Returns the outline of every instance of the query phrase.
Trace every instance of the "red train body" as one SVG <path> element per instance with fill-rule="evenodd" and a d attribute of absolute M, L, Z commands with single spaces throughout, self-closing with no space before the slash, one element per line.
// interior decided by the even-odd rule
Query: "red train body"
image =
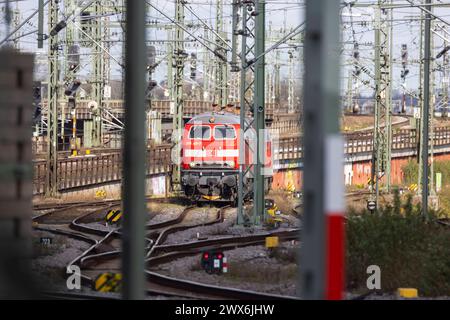
<path fill-rule="evenodd" d="M 181 179 L 183 190 L 187 196 L 197 201 L 207 200 L 236 202 L 238 191 L 239 157 L 241 147 L 245 154 L 243 158 L 246 165 L 253 162 L 254 157 L 251 146 L 252 140 L 255 136 L 255 130 L 251 129 L 246 131 L 242 142 L 240 135 L 240 118 L 236 114 L 221 112 L 210 112 L 193 117 L 185 126 L 182 137 L 181 152 Z M 271 139 L 266 139 L 266 146 L 264 155 L 265 171 L 271 172 L 272 162 Z M 252 193 L 253 180 L 249 171 L 244 180 L 244 191 L 248 198 Z M 272 179 L 271 175 L 266 175 L 266 191 L 268 191 Z"/>

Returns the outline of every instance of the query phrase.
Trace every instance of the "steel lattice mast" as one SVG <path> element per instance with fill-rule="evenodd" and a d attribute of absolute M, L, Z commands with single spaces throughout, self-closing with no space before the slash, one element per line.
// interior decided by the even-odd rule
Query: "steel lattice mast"
<path fill-rule="evenodd" d="M 79 60 L 79 52 L 75 49 L 74 28 L 73 23 L 69 23 L 66 27 L 65 32 L 65 49 L 64 82 L 66 88 L 69 88 L 73 83 L 75 79 L 78 66 L 75 62 L 77 55 Z M 73 96 L 69 95 L 70 96 L 65 95 L 65 104 L 70 112 L 72 113 L 72 131 L 71 148 L 76 146 L 76 124 L 75 97 L 75 93 L 73 93 Z M 69 16 L 73 12 L 75 11 L 74 0 L 65 0 L 64 5 L 65 17 Z M 61 136 L 63 139 L 65 130 L 64 125 L 64 111 L 61 114 L 62 119 L 61 132 Z M 69 103 L 71 99 L 74 103 Z"/>
<path fill-rule="evenodd" d="M 252 4 L 245 5 L 241 2 L 240 4 L 242 11 L 242 27 L 238 32 L 241 36 L 241 49 L 240 58 L 241 62 L 240 71 L 240 125 L 241 129 L 240 136 L 239 163 L 238 204 L 237 224 L 245 224 L 244 199 L 248 197 L 249 190 L 244 190 L 244 185 L 247 180 L 253 178 L 253 170 L 252 166 L 244 163 L 245 144 L 244 139 L 247 135 L 251 125 L 247 119 L 247 115 L 253 109 L 253 105 L 254 87 L 253 89 L 254 80 L 253 76 L 254 72 L 254 65 L 248 66 L 248 62 L 255 58 L 254 46 L 255 38 L 255 17 L 251 14 L 255 9 Z"/>
<path fill-rule="evenodd" d="M 263 222 L 264 214 L 264 184 L 265 184 L 263 172 L 264 158 L 264 151 L 265 105 L 265 61 L 263 53 L 265 49 L 265 1 L 257 1 L 253 2 L 240 2 L 239 4 L 242 10 L 242 29 L 237 32 L 241 35 L 241 44 L 240 113 L 240 127 L 241 125 L 239 159 L 240 163 L 238 193 L 238 215 L 237 220 L 238 224 L 250 223 L 251 224 L 259 224 Z M 249 197 L 252 192 L 253 196 L 253 213 L 250 218 L 250 221 L 245 221 L 244 206 L 244 199 Z M 254 159 L 253 163 L 244 163 L 245 145 L 245 137 L 249 137 L 251 141 L 249 145 L 250 151 L 253 155 Z M 244 190 L 244 185 L 249 181 L 253 181 L 253 190 Z M 256 137 L 250 137 L 249 135 L 251 127 L 256 131 Z M 248 114 L 253 114 L 253 119 L 248 118 Z M 254 59 L 259 56 L 257 60 Z"/>
<path fill-rule="evenodd" d="M 391 3 L 391 0 L 379 0 L 377 9 L 375 7 L 375 79 L 376 83 L 374 119 L 374 144 L 372 160 L 372 182 L 375 186 L 372 190 L 372 196 L 374 196 L 378 207 L 378 198 L 381 187 L 381 177 L 385 177 L 386 192 L 390 190 L 391 145 L 392 141 L 391 112 L 391 67 L 390 36 L 391 30 L 389 26 L 392 15 L 392 10 L 382 9 L 381 6 Z"/>
<path fill-rule="evenodd" d="M 228 101 L 227 68 L 226 55 L 226 51 L 225 49 L 226 43 L 224 42 L 225 36 L 223 21 L 223 0 L 217 0 L 216 5 L 216 44 L 215 71 L 215 87 L 214 102 L 223 107 L 227 105 Z"/>
<path fill-rule="evenodd" d="M 92 98 L 97 103 L 97 107 L 93 112 L 93 146 L 99 147 L 102 146 L 102 130 L 103 132 L 102 124 L 101 111 L 103 100 L 103 62 L 104 58 L 99 45 L 93 44 L 91 49 L 95 52 L 93 62 L 93 87 L 92 85 L 93 93 Z M 94 19 L 91 20 L 93 33 L 92 37 L 98 44 L 102 44 L 102 7 L 100 1 L 97 1 L 93 4 L 94 8 Z"/>
<path fill-rule="evenodd" d="M 54 0 L 51 0 L 49 4 L 48 25 L 49 38 L 48 41 L 48 90 L 47 135 L 48 142 L 47 155 L 46 193 L 47 197 L 53 197 L 57 195 L 58 188 L 57 183 L 57 163 L 58 129 L 58 79 L 59 72 L 58 51 L 58 37 L 57 33 L 52 36 L 51 31 L 58 22 L 58 1 Z"/>
<path fill-rule="evenodd" d="M 256 17 L 255 40 L 255 54 L 258 58 L 255 62 L 255 73 L 254 106 L 253 106 L 256 135 L 256 160 L 254 174 L 254 194 L 253 201 L 254 211 L 253 216 L 257 223 L 262 223 L 264 220 L 265 184 L 264 173 L 265 155 L 266 155 L 265 132 L 265 55 L 263 55 L 265 48 L 265 0 L 256 0 Z"/>
<path fill-rule="evenodd" d="M 172 186 L 175 190 L 179 189 L 181 180 L 180 171 L 180 160 L 181 145 L 180 145 L 183 126 L 183 106 L 184 102 L 183 95 L 183 87 L 184 65 L 186 54 L 184 50 L 184 31 L 180 26 L 184 26 L 184 5 L 182 0 L 177 0 L 175 4 L 175 20 L 177 24 L 175 28 L 175 40 L 173 57 L 175 62 L 175 72 L 173 93 L 174 97 L 173 129 L 172 141 L 173 145 L 172 154 L 172 158 L 175 162 L 172 167 Z"/>

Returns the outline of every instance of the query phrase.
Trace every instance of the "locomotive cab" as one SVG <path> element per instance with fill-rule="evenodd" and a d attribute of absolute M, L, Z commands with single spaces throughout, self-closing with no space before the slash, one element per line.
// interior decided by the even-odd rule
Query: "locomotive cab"
<path fill-rule="evenodd" d="M 245 135 L 241 146 L 240 123 L 240 117 L 233 114 L 222 112 L 209 112 L 193 118 L 187 123 L 184 129 L 182 140 L 181 163 L 181 180 L 183 189 L 186 195 L 196 201 L 219 201 L 236 202 L 237 196 L 239 165 L 239 153 L 242 148 L 245 154 L 242 160 L 249 164 L 252 158 L 248 144 L 249 136 L 255 133 L 254 130 L 249 130 Z M 251 180 L 247 176 L 244 182 L 244 192 L 248 193 L 251 189 Z"/>

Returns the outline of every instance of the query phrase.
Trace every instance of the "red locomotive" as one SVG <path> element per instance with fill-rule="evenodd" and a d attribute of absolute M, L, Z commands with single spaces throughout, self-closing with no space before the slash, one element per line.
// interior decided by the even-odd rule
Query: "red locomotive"
<path fill-rule="evenodd" d="M 240 132 L 240 117 L 232 113 L 220 112 L 208 112 L 192 118 L 185 126 L 182 139 L 181 149 L 181 181 L 183 189 L 186 195 L 196 201 L 226 201 L 236 204 L 238 195 L 239 156 L 240 145 L 244 151 L 244 165 L 251 164 L 255 158 L 251 150 L 255 150 L 252 146 L 256 133 L 254 129 L 247 130 L 244 135 L 244 142 L 241 141 Z M 272 145 L 270 139 L 265 134 L 264 166 L 266 191 L 268 191 L 272 180 L 271 172 L 272 164 Z M 252 173 L 248 172 L 244 178 L 244 193 L 249 198 L 252 193 Z"/>

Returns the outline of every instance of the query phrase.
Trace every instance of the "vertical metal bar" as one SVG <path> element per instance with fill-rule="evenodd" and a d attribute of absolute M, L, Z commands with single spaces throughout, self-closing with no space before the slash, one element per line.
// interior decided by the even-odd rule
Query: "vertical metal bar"
<path fill-rule="evenodd" d="M 280 105 L 280 95 L 281 89 L 280 70 L 281 66 L 280 61 L 280 50 L 276 50 L 275 56 L 275 60 L 274 81 L 274 101 L 275 105 Z"/>
<path fill-rule="evenodd" d="M 94 112 L 93 119 L 93 146 L 100 147 L 103 145 L 103 135 L 102 120 L 101 116 L 102 112 L 103 96 L 103 85 L 104 87 L 103 78 L 103 54 L 99 45 L 92 44 L 92 50 L 94 53 L 94 57 L 92 61 L 93 67 L 93 100 L 97 102 L 97 107 Z M 102 6 L 99 0 L 94 3 L 94 12 L 95 18 L 91 19 L 91 27 L 93 31 L 93 37 L 97 43 L 102 44 Z"/>
<path fill-rule="evenodd" d="M 417 184 L 418 186 L 417 195 L 420 195 L 422 191 L 422 185 L 421 185 L 423 173 L 422 170 L 422 156 L 421 156 L 423 145 L 423 137 L 422 133 L 423 123 L 423 109 L 424 111 L 423 104 L 423 59 L 424 49 L 423 51 L 424 43 L 424 13 L 421 9 L 420 16 L 420 36 L 419 59 L 420 63 L 419 78 L 419 96 L 420 118 L 417 122 L 416 134 L 417 140 L 417 147 L 418 175 L 418 179 Z"/>
<path fill-rule="evenodd" d="M 392 10 L 382 8 L 382 5 L 390 4 L 392 0 L 379 0 L 378 5 L 375 9 L 375 78 L 376 82 L 375 89 L 374 135 L 374 146 L 372 158 L 372 184 L 375 184 L 375 190 L 372 186 L 371 200 L 375 200 L 378 209 L 381 178 L 384 174 L 386 181 L 386 191 L 389 191 L 390 187 L 391 138 L 391 89 L 390 85 L 391 73 L 391 52 L 389 48 L 392 29 L 389 29 L 390 19 L 392 14 Z"/>
<path fill-rule="evenodd" d="M 184 31 L 180 26 L 184 26 L 184 5 L 182 0 L 176 0 L 175 5 L 175 20 L 177 24 L 175 28 L 175 46 L 174 55 L 176 67 L 175 68 L 174 87 L 175 111 L 173 115 L 173 128 L 172 139 L 173 149 L 172 157 L 175 162 L 172 168 L 172 188 L 178 192 L 181 188 L 181 167 L 180 165 L 181 161 L 180 157 L 181 149 L 181 139 L 183 124 L 184 100 L 183 93 L 184 66 L 186 54 L 184 48 Z"/>
<path fill-rule="evenodd" d="M 231 72 L 235 72 L 239 70 L 238 66 L 237 65 L 237 47 L 238 31 L 239 15 L 238 17 L 239 4 L 239 0 L 233 0 L 232 5 L 232 39 L 231 43 L 232 43 L 231 65 Z"/>
<path fill-rule="evenodd" d="M 210 54 L 208 49 L 204 48 L 203 55 L 203 101 L 210 101 L 210 94 L 209 89 L 210 77 L 209 68 L 210 70 L 209 63 L 209 56 Z M 208 28 L 204 27 L 204 38 L 208 40 Z"/>
<path fill-rule="evenodd" d="M 429 119 L 429 134 L 430 138 L 429 141 L 430 157 L 429 188 L 429 192 L 431 196 L 436 196 L 434 184 L 434 125 L 433 120 L 435 107 L 436 103 L 435 90 L 435 73 L 434 71 L 435 67 L 435 63 L 433 58 L 434 38 L 434 34 L 430 32 L 430 68 L 431 72 L 430 77 L 430 96 Z M 430 23 L 430 29 L 434 30 L 434 23 L 432 20 Z M 430 7 L 429 11 L 433 11 L 433 7 Z"/>
<path fill-rule="evenodd" d="M 378 182 L 380 169 L 380 159 L 379 161 L 380 153 L 380 138 L 378 133 L 380 126 L 380 115 L 378 93 L 380 90 L 380 57 L 381 53 L 380 42 L 380 28 L 381 10 L 379 7 L 375 9 L 375 60 L 374 66 L 375 76 L 375 102 L 374 115 L 373 142 L 372 161 L 371 176 L 371 180 L 372 186 L 371 188 L 372 196 L 376 197 L 370 200 L 375 200 L 377 206 L 378 206 L 379 186 Z"/>
<path fill-rule="evenodd" d="M 424 101 L 423 108 L 423 125 L 422 132 L 423 136 L 422 159 L 422 163 L 423 167 L 422 172 L 422 215 L 426 217 L 428 216 L 428 188 L 429 190 L 428 181 L 428 161 L 429 129 L 429 114 L 430 92 L 430 69 L 431 49 L 430 45 L 431 31 L 431 16 L 427 11 L 425 15 L 424 52 L 424 86 L 423 90 L 424 94 L 423 101 Z M 431 0 L 426 0 L 424 4 L 431 5 Z"/>
<path fill-rule="evenodd" d="M 239 151 L 239 168 L 238 191 L 238 201 L 237 224 L 241 226 L 244 222 L 244 194 L 245 196 L 244 187 L 244 179 L 246 167 L 245 163 L 245 131 L 246 123 L 245 119 L 246 113 L 246 87 L 247 83 L 246 78 L 246 67 L 247 37 L 246 32 L 247 10 L 243 6 L 242 13 L 242 28 L 241 51 L 241 61 L 240 84 L 240 133 L 239 140 L 240 138 Z"/>
<path fill-rule="evenodd" d="M 254 116 L 256 135 L 256 162 L 254 168 L 254 199 L 253 197 L 254 218 L 257 224 L 264 222 L 264 196 L 265 184 L 263 172 L 265 149 L 265 74 L 265 55 L 263 55 L 265 48 L 265 0 L 256 0 L 256 12 L 257 12 L 255 28 L 255 57 L 259 57 L 255 63 Z"/>
<path fill-rule="evenodd" d="M 305 78 L 304 87 L 304 114 L 305 118 L 304 125 L 304 225 L 302 232 L 302 240 L 301 261 L 299 285 L 302 289 L 301 296 L 305 299 L 337 299 L 341 297 L 343 281 L 343 176 L 342 160 L 343 144 L 339 131 L 339 40 L 340 36 L 339 19 L 339 2 L 326 0 L 306 0 L 306 30 L 304 52 Z"/>
<path fill-rule="evenodd" d="M 57 176 L 58 168 L 57 170 L 58 130 L 58 91 L 59 73 L 58 50 L 57 46 L 58 42 L 58 36 L 56 33 L 54 36 L 50 35 L 48 51 L 48 61 L 49 65 L 48 72 L 48 112 L 47 135 L 48 140 L 47 157 L 46 191 L 46 196 L 52 197 L 56 196 L 58 189 L 57 183 L 58 181 Z M 58 4 L 56 0 L 51 0 L 49 6 L 48 30 L 49 33 L 58 22 Z"/>
<path fill-rule="evenodd" d="M 145 15 L 146 5 L 144 1 L 136 1 L 128 0 L 126 4 L 126 15 L 125 100 L 125 139 L 123 157 L 123 208 L 125 213 L 122 238 L 123 244 L 123 298 L 128 299 L 143 299 L 145 279 L 144 272 L 145 262 L 144 257 L 145 239 L 144 241 L 145 230 L 145 115 L 145 66 L 146 62 L 145 55 Z"/>
<path fill-rule="evenodd" d="M 448 71 L 449 59 L 449 55 L 447 51 L 443 56 L 443 74 L 442 89 L 443 95 L 442 102 L 443 100 L 442 106 L 443 104 L 445 114 L 447 117 L 450 116 L 447 109 L 449 100 L 448 92 L 449 90 L 449 81 L 448 83 L 449 78 Z M 443 45 L 445 49 L 449 44 L 447 40 L 445 40 Z M 443 31 L 447 31 L 447 26 L 444 25 L 441 27 Z"/>
<path fill-rule="evenodd" d="M 294 54 L 293 50 L 289 50 L 288 53 L 289 57 L 288 64 L 288 113 L 293 113 L 294 111 Z"/>
<path fill-rule="evenodd" d="M 216 45 L 216 51 L 218 55 L 215 58 L 215 89 L 214 102 L 220 106 L 225 107 L 227 103 L 228 94 L 227 81 L 227 63 L 222 60 L 224 58 L 226 59 L 227 52 L 223 49 L 227 44 L 222 40 L 226 38 L 226 34 L 224 33 L 223 16 L 223 4 L 222 0 L 216 0 L 216 40 L 215 38 Z"/>
<path fill-rule="evenodd" d="M 44 0 L 39 0 L 38 5 L 38 24 L 37 41 L 38 45 L 37 43 L 38 48 L 43 48 L 43 35 L 44 15 Z"/>
<path fill-rule="evenodd" d="M 393 9 L 387 11 L 386 18 L 383 25 L 385 34 L 384 53 L 385 69 L 383 70 L 384 74 L 385 96 L 385 129 L 384 127 L 385 143 L 386 146 L 384 151 L 385 157 L 385 175 L 386 177 L 385 182 L 386 184 L 385 189 L 388 194 L 391 190 L 391 174 L 392 142 L 392 100 L 391 96 L 392 70 L 393 41 L 393 24 L 391 21 L 393 17 Z M 389 4 L 392 4 L 392 1 L 388 1 Z"/>

